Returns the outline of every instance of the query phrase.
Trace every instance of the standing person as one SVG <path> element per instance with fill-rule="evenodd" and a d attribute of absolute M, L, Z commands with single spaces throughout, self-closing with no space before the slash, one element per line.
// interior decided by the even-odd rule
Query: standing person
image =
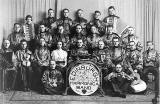
<path fill-rule="evenodd" d="M 118 97 L 126 98 L 126 94 L 125 94 L 128 90 L 130 84 L 130 80 L 131 80 L 134 78 L 130 76 L 123 71 L 123 66 L 121 64 L 117 64 L 116 67 L 115 71 L 111 72 L 110 74 L 105 77 L 106 82 L 107 81 L 110 81 L 112 85 L 113 91 L 112 96 L 120 96 Z"/>
<path fill-rule="evenodd" d="M 66 9 L 63 9 L 62 13 L 62 17 L 61 18 L 57 20 L 57 26 L 60 25 L 62 25 L 64 28 L 64 32 L 70 34 L 71 32 L 72 25 L 73 23 L 71 18 L 69 18 L 69 9 L 65 8 Z M 70 35 L 70 37 L 71 37 L 71 36 Z"/>
<path fill-rule="evenodd" d="M 94 14 L 94 19 L 87 24 L 87 28 L 88 30 L 86 31 L 91 32 L 89 31 L 92 25 L 93 25 L 97 28 L 99 35 L 99 36 L 103 36 L 105 32 L 105 26 L 104 22 L 100 20 L 101 18 L 101 12 L 99 11 L 95 11 Z"/>
<path fill-rule="evenodd" d="M 35 35 L 35 24 L 33 22 L 32 16 L 31 15 L 27 15 L 25 19 L 25 22 L 23 26 L 23 30 L 24 38 L 28 43 L 28 47 L 31 51 L 35 51 L 34 50 L 35 46 L 34 48 L 35 41 L 34 43 Z"/>
<path fill-rule="evenodd" d="M 159 72 L 159 57 L 158 53 L 154 48 L 154 43 L 151 41 L 147 41 L 147 50 L 143 52 L 143 66 L 144 68 L 143 73 L 144 77 L 144 81 L 148 84 L 148 73 L 152 73 L 154 75 L 155 81 L 156 86 L 155 84 L 156 95 L 158 93 L 159 89 L 159 74 L 158 76 Z"/>
<path fill-rule="evenodd" d="M 104 18 L 103 22 L 105 22 L 106 26 L 111 25 L 113 27 L 113 31 L 116 32 L 117 27 L 117 23 L 120 17 L 116 16 L 115 11 L 115 7 L 114 6 L 110 6 L 108 9 L 108 16 Z"/>
<path fill-rule="evenodd" d="M 1 67 L 3 72 L 2 73 L 3 79 L 2 77 L 3 81 L 2 80 L 3 84 L 2 82 L 3 87 L 3 91 L 13 90 L 15 86 L 14 87 L 15 83 L 15 79 L 17 74 L 16 63 L 17 65 L 16 57 L 12 49 L 10 49 L 10 41 L 8 40 L 4 40 L 3 43 L 2 49 L 0 49 L 0 67 Z"/>
<path fill-rule="evenodd" d="M 48 17 L 43 19 L 42 24 L 44 24 L 47 30 L 51 29 L 52 25 L 52 24 L 56 22 L 56 20 L 54 16 L 55 16 L 55 11 L 54 10 L 50 8 L 49 10 L 48 8 Z"/>
<path fill-rule="evenodd" d="M 11 45 L 12 48 L 15 53 L 18 49 L 19 51 L 20 46 L 20 42 L 24 37 L 22 31 L 21 25 L 19 23 L 15 23 L 14 25 L 14 29 L 12 33 L 8 36 L 8 40 L 10 41 Z"/>
<path fill-rule="evenodd" d="M 56 62 L 52 60 L 50 60 L 49 64 L 49 68 L 46 69 L 43 74 L 41 80 L 43 84 L 43 87 L 46 92 L 50 94 L 62 94 L 64 90 L 64 82 L 62 74 L 56 66 Z"/>
<path fill-rule="evenodd" d="M 22 81 L 23 83 L 24 92 L 25 91 L 30 91 L 31 89 L 32 73 L 33 71 L 31 65 L 32 64 L 31 61 L 33 61 L 33 56 L 32 52 L 28 50 L 27 45 L 27 41 L 25 40 L 21 40 L 21 49 L 16 52 L 17 64 L 18 70 L 19 68 L 18 73 L 18 80 Z"/>

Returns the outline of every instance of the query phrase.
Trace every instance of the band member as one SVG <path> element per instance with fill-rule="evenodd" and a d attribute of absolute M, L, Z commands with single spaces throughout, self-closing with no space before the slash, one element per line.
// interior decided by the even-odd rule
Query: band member
<path fill-rule="evenodd" d="M 101 40 L 101 37 L 98 35 L 96 26 L 92 25 L 94 26 L 91 26 L 91 33 L 87 38 L 87 46 L 88 46 L 90 50 L 94 50 L 94 48 L 98 47 L 98 41 Z M 91 51 L 91 53 L 92 53 L 92 52 Z"/>
<path fill-rule="evenodd" d="M 97 61 L 96 60 L 96 65 L 97 65 L 102 69 L 102 73 L 105 77 L 107 75 L 109 71 L 108 72 L 109 68 L 110 68 L 114 67 L 112 63 L 109 49 L 105 47 L 105 45 L 103 41 L 101 39 L 98 43 L 98 48 L 93 51 L 92 57 L 95 57 Z"/>
<path fill-rule="evenodd" d="M 131 43 L 130 42 L 130 41 L 134 41 L 136 45 L 136 49 L 140 51 L 141 51 L 143 47 L 142 46 L 142 45 L 139 40 L 138 38 L 134 33 L 135 31 L 133 27 L 128 27 L 127 30 L 127 37 L 125 34 L 124 37 L 125 35 L 124 39 L 122 35 L 122 38 L 123 44 L 126 45 L 127 48 L 127 44 Z"/>
<path fill-rule="evenodd" d="M 51 55 L 51 59 L 55 61 L 58 67 L 59 66 L 62 68 L 66 67 L 67 63 L 67 52 L 62 49 L 63 45 L 63 42 L 62 41 L 58 41 L 57 44 L 57 49 L 52 51 Z"/>
<path fill-rule="evenodd" d="M 17 77 L 20 78 L 20 82 L 22 80 L 24 88 L 24 91 L 30 91 L 31 87 L 32 75 L 32 70 L 33 72 L 31 65 L 31 61 L 33 61 L 33 57 L 32 52 L 28 50 L 27 45 L 27 41 L 25 40 L 21 40 L 21 49 L 16 52 L 16 58 L 18 63 L 17 64 L 18 70 L 19 68 L 18 73 L 19 76 Z"/>
<path fill-rule="evenodd" d="M 73 22 L 73 25 L 76 26 L 78 25 L 76 24 L 80 24 L 82 27 L 82 31 L 86 36 L 86 31 L 87 19 L 86 20 L 83 16 L 83 12 L 85 12 L 81 9 L 78 9 L 76 13 L 76 18 Z"/>
<path fill-rule="evenodd" d="M 95 25 L 96 29 L 97 28 L 99 35 L 99 36 L 103 36 L 105 32 L 105 23 L 104 25 L 103 21 L 100 20 L 101 12 L 99 11 L 95 11 L 94 15 L 94 19 L 87 24 L 87 28 L 89 31 L 92 25 Z"/>
<path fill-rule="evenodd" d="M 3 82 L 2 80 L 3 84 L 2 82 L 3 88 L 3 90 L 6 91 L 13 89 L 15 86 L 14 87 L 16 75 L 17 73 L 16 64 L 17 64 L 16 60 L 16 56 L 15 56 L 13 51 L 12 50 L 11 48 L 10 50 L 10 41 L 8 40 L 4 40 L 3 45 L 1 50 L 0 48 L 0 60 L 1 64 L 0 67 L 1 67 L 3 71 L 2 74 Z"/>
<path fill-rule="evenodd" d="M 132 67 L 133 70 L 137 70 L 141 77 L 142 77 L 143 72 L 142 74 L 143 64 L 142 56 L 141 52 L 139 52 L 136 48 L 136 43 L 134 41 L 130 41 L 129 46 L 130 44 L 130 51 L 125 53 L 127 54 L 126 55 L 125 60 L 129 61 L 128 65 L 129 63 L 130 65 L 128 66 Z"/>
<path fill-rule="evenodd" d="M 82 26 L 79 24 L 77 24 L 76 27 L 76 31 L 72 38 L 71 39 L 71 43 L 74 47 L 76 44 L 77 40 L 81 38 L 81 40 L 82 38 L 85 45 L 87 41 L 86 42 L 86 37 L 82 31 Z"/>
<path fill-rule="evenodd" d="M 116 16 L 115 11 L 115 7 L 114 6 L 110 6 L 108 9 L 108 16 L 104 18 L 103 23 L 104 21 L 107 26 L 109 25 L 113 26 L 113 31 L 116 32 L 117 24 L 118 21 L 120 17 Z"/>
<path fill-rule="evenodd" d="M 49 47 L 51 47 L 52 43 L 52 37 L 46 30 L 46 28 L 44 24 L 41 24 L 39 27 L 39 32 L 37 36 L 36 37 L 37 43 L 39 43 L 39 40 L 42 38 L 44 38 L 46 42 L 46 45 Z"/>
<path fill-rule="evenodd" d="M 15 23 L 14 25 L 14 29 L 12 33 L 8 36 L 8 40 L 10 41 L 11 45 L 12 48 L 14 52 L 18 50 L 19 50 L 20 46 L 20 42 L 24 37 L 22 31 L 21 25 L 19 23 Z"/>
<path fill-rule="evenodd" d="M 143 56 L 143 66 L 144 68 L 143 73 L 145 82 L 148 83 L 148 78 L 149 80 L 148 75 L 148 73 L 152 73 L 154 75 L 155 81 L 156 86 L 155 84 L 155 90 L 157 90 L 156 93 L 158 93 L 159 87 L 159 81 L 158 83 L 159 79 L 159 70 L 158 72 L 159 68 L 159 57 L 158 53 L 154 48 L 154 43 L 151 41 L 147 41 L 147 49 L 148 50 L 144 51 Z"/>
<path fill-rule="evenodd" d="M 55 11 L 54 10 L 50 8 L 49 10 L 48 8 L 48 17 L 44 19 L 43 18 L 42 24 L 44 24 L 47 30 L 50 29 L 51 29 L 53 22 L 54 24 L 56 20 L 54 16 L 55 16 Z"/>
<path fill-rule="evenodd" d="M 56 62 L 52 60 L 50 60 L 49 68 L 46 68 L 48 69 L 44 71 L 43 75 L 41 81 L 42 79 L 43 86 L 46 92 L 50 94 L 62 94 L 64 90 L 64 81 L 62 75 L 62 74 L 56 66 Z"/>
<path fill-rule="evenodd" d="M 111 47 L 113 43 L 112 42 L 114 41 L 112 41 L 114 37 L 116 37 L 121 38 L 117 35 L 119 34 L 114 33 L 113 30 L 113 26 L 112 25 L 108 25 L 106 28 L 106 30 L 104 36 L 102 38 L 105 43 L 105 45 Z"/>
<path fill-rule="evenodd" d="M 59 25 L 57 28 L 57 34 L 56 32 L 55 36 L 53 36 L 52 40 L 53 38 L 53 48 L 55 49 L 57 46 L 56 45 L 58 41 L 62 41 L 63 43 L 63 48 L 65 51 L 69 51 L 70 43 L 69 37 L 68 33 L 65 33 L 64 28 L 62 25 Z"/>
<path fill-rule="evenodd" d="M 69 9 L 65 9 L 67 8 L 63 9 L 62 14 L 62 18 L 58 19 L 57 22 L 57 26 L 60 25 L 62 25 L 64 27 L 64 31 L 65 33 L 69 33 L 70 34 L 72 26 L 73 22 L 72 24 L 72 19 L 68 17 L 69 15 Z"/>
<path fill-rule="evenodd" d="M 118 97 L 126 98 L 126 94 L 125 94 L 128 90 L 130 84 L 130 80 L 131 80 L 134 78 L 130 76 L 123 71 L 123 66 L 121 64 L 117 64 L 116 67 L 115 71 L 111 72 L 110 74 L 105 77 L 106 82 L 107 81 L 110 81 L 112 85 L 113 91 L 112 96 L 120 96 Z"/>
<path fill-rule="evenodd" d="M 71 54 L 69 60 L 70 58 L 70 61 L 80 60 L 81 59 L 85 59 L 89 58 L 89 54 L 87 49 L 85 45 L 84 44 L 82 39 L 78 39 L 77 41 L 77 45 L 75 49 L 71 50 Z"/>

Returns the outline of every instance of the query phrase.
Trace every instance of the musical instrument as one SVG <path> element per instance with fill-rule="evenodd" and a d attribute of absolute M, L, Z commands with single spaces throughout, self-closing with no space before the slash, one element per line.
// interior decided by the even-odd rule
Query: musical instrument
<path fill-rule="evenodd" d="M 72 90 L 76 93 L 80 95 L 90 95 L 97 91 L 98 87 L 99 88 L 101 84 L 101 72 L 99 68 L 98 69 L 97 65 L 90 61 L 88 61 L 84 60 L 86 61 L 79 60 L 81 61 L 77 61 L 77 62 L 70 65 L 68 71 L 69 75 L 68 77 L 69 81 L 69 85 Z"/>

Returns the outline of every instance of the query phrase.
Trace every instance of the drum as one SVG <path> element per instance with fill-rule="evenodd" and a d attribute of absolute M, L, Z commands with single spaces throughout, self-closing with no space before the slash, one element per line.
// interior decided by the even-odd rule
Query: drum
<path fill-rule="evenodd" d="M 97 91 L 98 87 L 99 89 L 101 79 L 101 75 L 100 72 L 101 72 L 97 66 L 97 65 L 92 62 L 88 61 L 78 61 L 80 62 L 76 62 L 70 69 L 68 79 L 69 77 L 69 85 L 72 90 L 76 93 L 80 95 L 90 95 Z"/>

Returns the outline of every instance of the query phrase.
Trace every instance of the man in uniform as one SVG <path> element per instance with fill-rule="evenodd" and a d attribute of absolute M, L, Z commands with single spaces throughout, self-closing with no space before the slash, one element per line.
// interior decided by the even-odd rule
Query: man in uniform
<path fill-rule="evenodd" d="M 64 32 L 70 34 L 71 33 L 72 23 L 73 25 L 72 20 L 72 19 L 68 17 L 69 15 L 69 9 L 65 8 L 66 9 L 63 9 L 62 13 L 62 17 L 61 18 L 57 20 L 57 26 L 60 25 L 62 25 L 64 28 Z"/>
<path fill-rule="evenodd" d="M 92 25 L 95 25 L 98 30 L 100 36 L 103 36 L 105 32 L 105 26 L 104 22 L 100 20 L 101 12 L 99 11 L 95 11 L 94 15 L 94 19 L 88 23 L 87 28 L 88 30 L 86 31 L 91 32 L 89 31 Z"/>
<path fill-rule="evenodd" d="M 120 17 L 116 16 L 115 13 L 115 7 L 114 6 L 110 6 L 108 9 L 108 16 L 104 18 L 103 22 L 105 22 L 106 26 L 110 25 L 113 26 L 113 31 L 116 32 L 117 24 L 117 22 Z"/>
<path fill-rule="evenodd" d="M 2 80 L 3 84 L 3 87 L 2 87 L 4 91 L 10 90 L 14 88 L 12 87 L 16 87 L 14 86 L 15 84 L 15 80 L 17 72 L 16 65 L 16 58 L 13 51 L 11 51 L 13 50 L 9 48 L 10 46 L 10 41 L 8 40 L 4 40 L 2 49 L 0 49 L 0 63 L 1 61 L 0 65 L 1 63 L 0 67 L 1 67 L 3 72 L 2 73 L 3 79 L 2 77 L 3 81 Z"/>
<path fill-rule="evenodd" d="M 48 8 L 48 17 L 44 19 L 43 18 L 42 24 L 46 25 L 44 26 L 47 27 L 47 31 L 49 29 L 51 29 L 53 22 L 54 24 L 56 20 L 54 16 L 55 14 L 54 15 L 55 11 L 54 10 L 50 8 L 49 10 Z"/>

